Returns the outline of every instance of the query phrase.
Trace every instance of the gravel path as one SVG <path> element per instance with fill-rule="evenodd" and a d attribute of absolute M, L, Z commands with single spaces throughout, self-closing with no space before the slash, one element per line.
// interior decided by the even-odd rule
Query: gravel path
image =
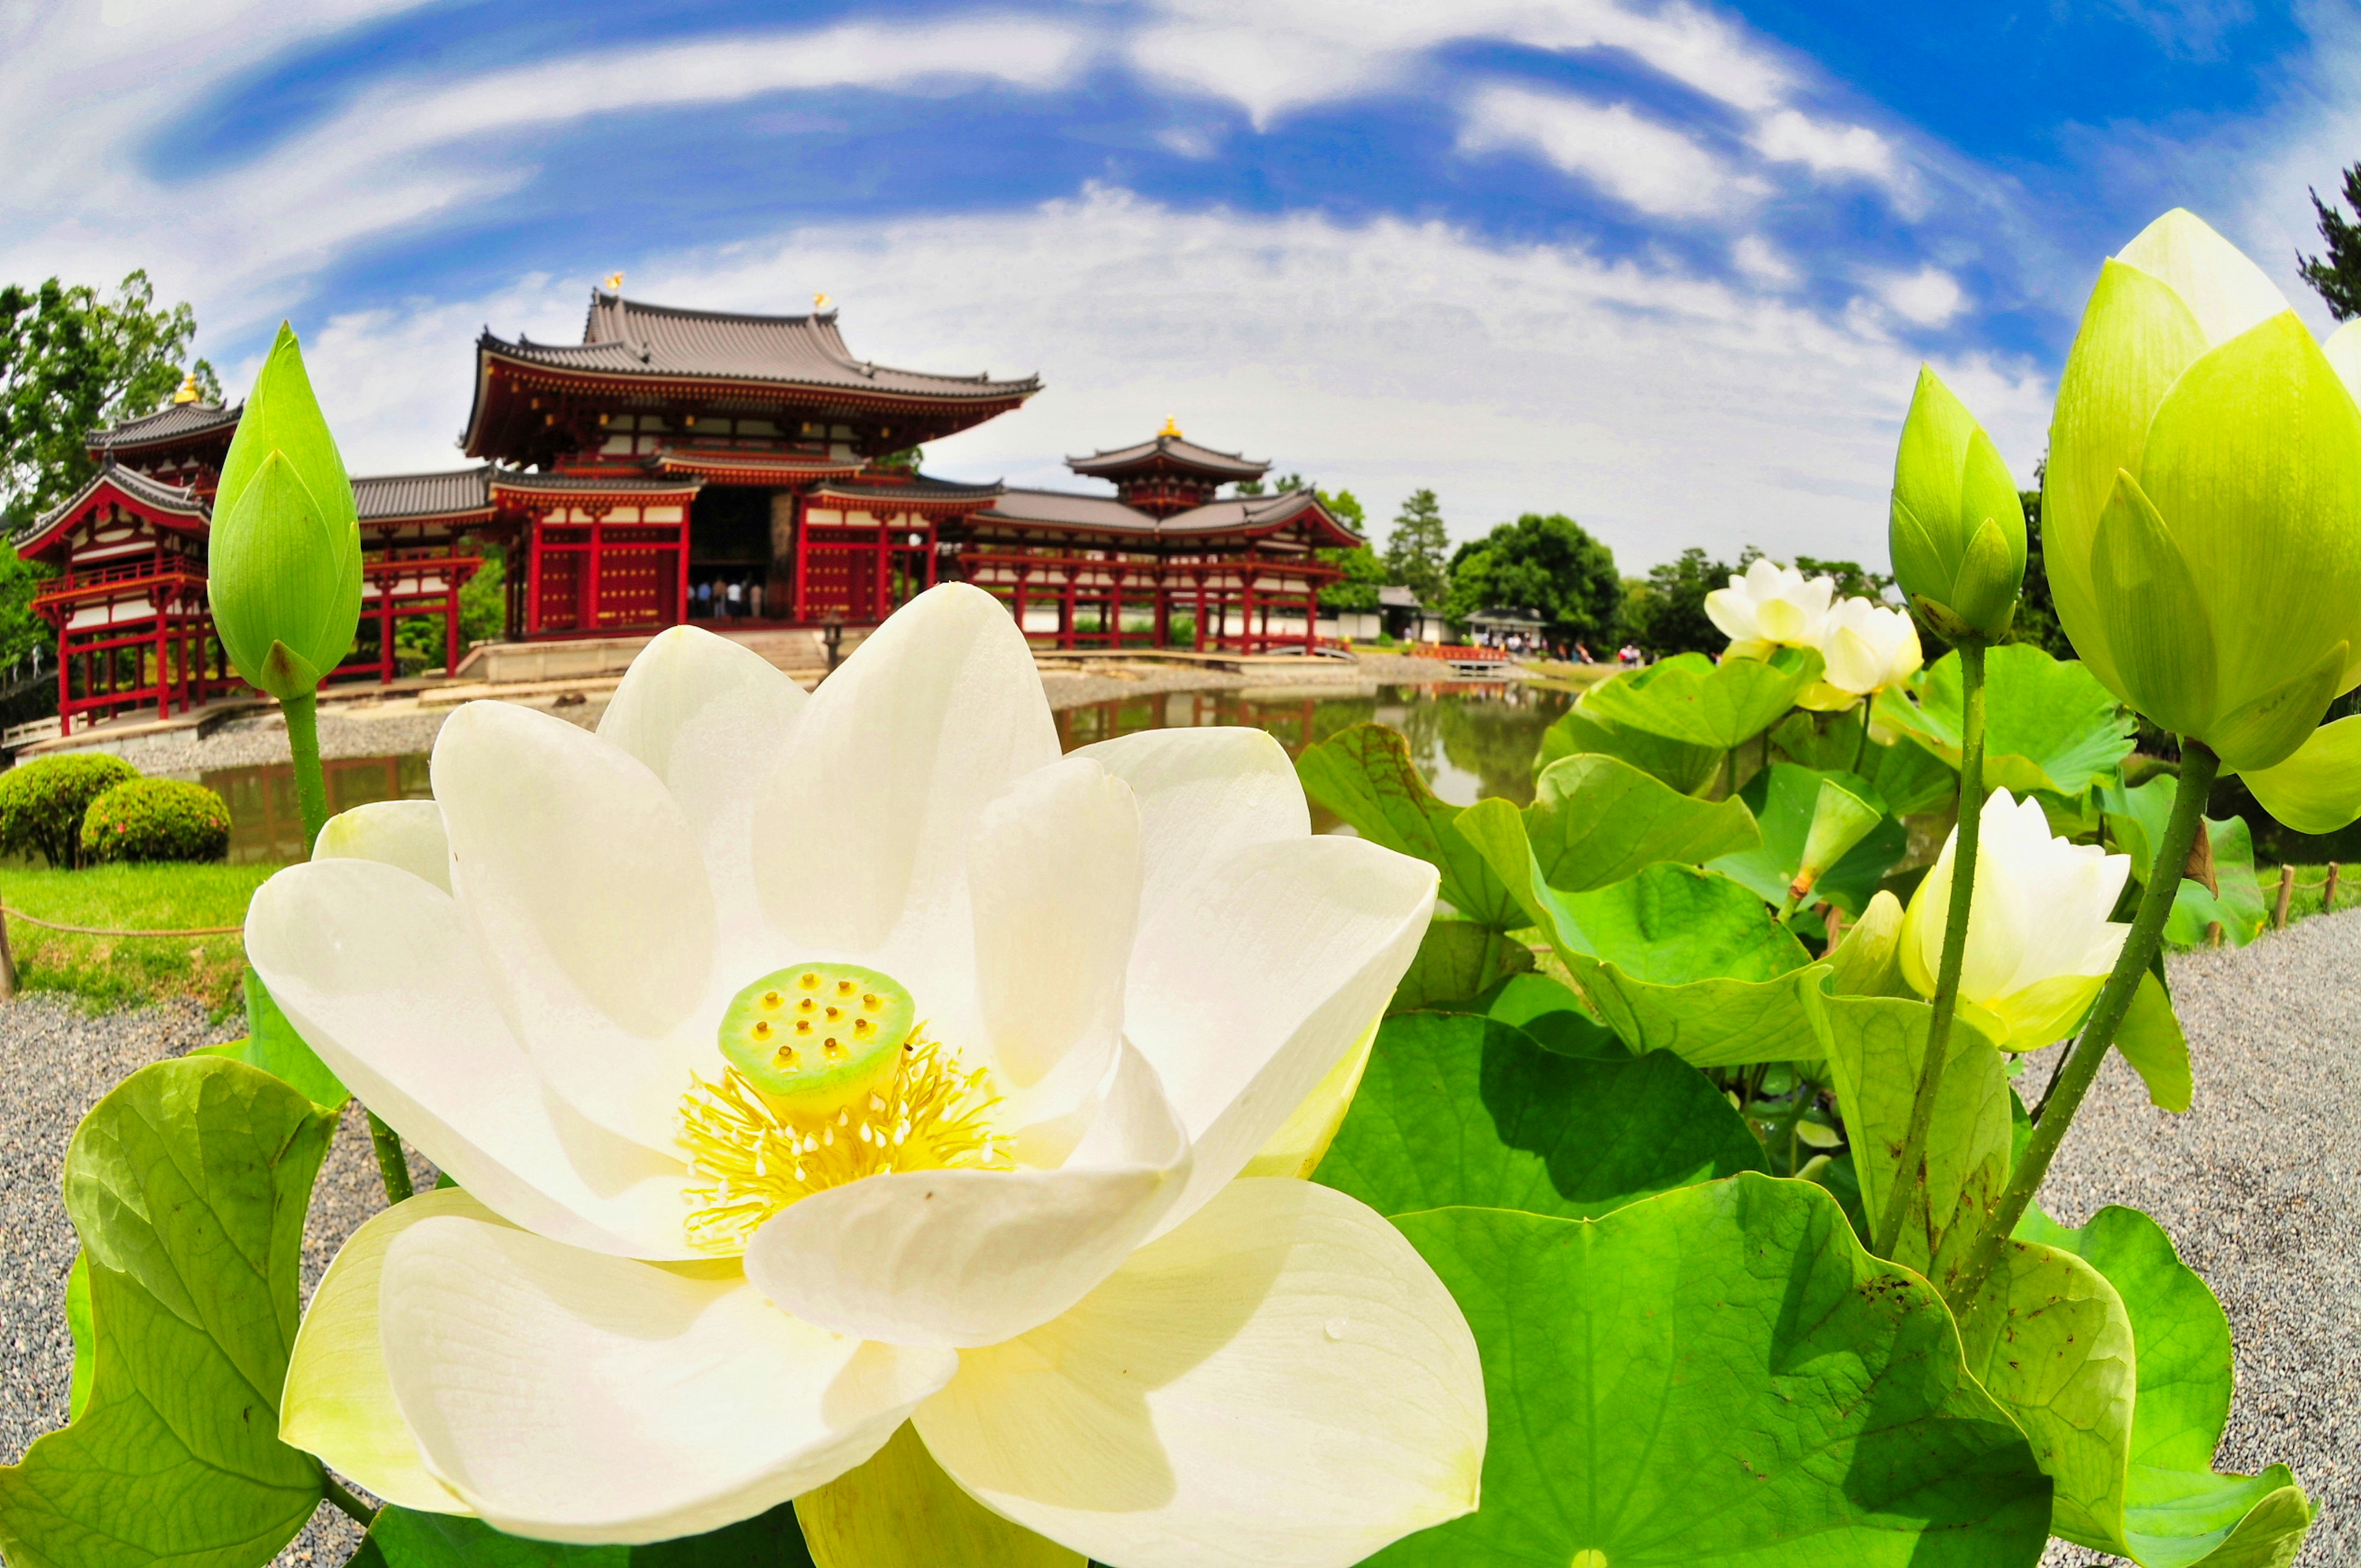
<path fill-rule="evenodd" d="M 15 1463 L 34 1438 L 66 1422 L 73 1351 L 62 1308 L 66 1277 L 78 1245 L 59 1195 L 65 1146 L 83 1114 L 115 1083 L 140 1067 L 242 1034 L 238 1019 L 210 1026 L 195 1003 L 98 1015 L 84 1014 L 64 999 L 34 993 L 0 1006 L 0 1463 Z M 357 1107 L 349 1108 L 318 1179 L 303 1251 L 306 1298 L 349 1233 L 384 1205 L 382 1188 L 366 1125 Z M 280 1565 L 342 1564 L 359 1547 L 360 1531 L 342 1515 L 324 1504 L 313 1521 L 278 1559 Z M 413 1181 L 423 1189 L 436 1179 L 431 1168 L 413 1157 Z"/>
<path fill-rule="evenodd" d="M 2078 1224 L 2109 1202 L 2137 1206 L 2156 1218 L 2223 1302 L 2236 1345 L 2237 1392 L 2216 1464 L 2244 1474 L 2285 1462 L 2310 1496 L 2318 1517 L 2298 1562 L 2300 1568 L 2336 1568 L 2361 1562 L 2361 1015 L 2354 995 L 2361 978 L 2361 910 L 2303 921 L 2249 948 L 2182 954 L 2169 963 L 2176 1003 L 2191 1047 L 2196 1086 L 2191 1113 L 2175 1116 L 2151 1107 L 2135 1073 L 2112 1057 L 2081 1110 L 2043 1192 L 2045 1206 L 2064 1223 Z M 2055 1546 L 2046 1563 L 2057 1568 L 2116 1562 L 2081 1549 Z M 2054 1054 L 2042 1052 L 2026 1069 L 2030 1082 L 2045 1083 Z"/>

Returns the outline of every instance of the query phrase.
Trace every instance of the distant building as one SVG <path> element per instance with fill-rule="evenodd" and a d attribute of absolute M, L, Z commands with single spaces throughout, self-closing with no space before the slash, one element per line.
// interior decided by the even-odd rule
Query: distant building
<path fill-rule="evenodd" d="M 1114 496 L 954 483 L 887 464 L 897 454 L 1020 408 L 1041 382 L 893 369 L 851 356 L 832 311 L 760 316 L 653 305 L 595 290 L 579 345 L 547 345 L 483 334 L 477 343 L 474 403 L 459 444 L 476 467 L 354 479 L 366 558 L 362 641 L 338 674 L 394 677 L 394 621 L 423 613 L 443 618 L 447 668 L 459 659 L 459 592 L 479 566 L 478 541 L 507 547 L 506 635 L 514 640 L 643 634 L 693 620 L 869 626 L 936 581 L 961 577 L 999 595 L 1028 633 L 1066 649 L 1170 641 L 1186 616 L 1191 647 L 1254 652 L 1316 642 L 1316 594 L 1341 574 L 1313 552 L 1361 543 L 1311 491 L 1217 499 L 1221 486 L 1262 476 L 1268 465 L 1188 443 L 1174 425 L 1139 444 L 1068 460 L 1077 474 L 1113 482 Z M 14 538 L 20 553 L 60 568 L 34 606 L 59 631 L 60 711 L 65 728 L 149 704 L 168 715 L 236 685 L 214 637 L 203 587 L 212 500 L 243 407 L 203 404 L 190 386 L 165 410 L 90 434 L 97 476 Z"/>
<path fill-rule="evenodd" d="M 1521 635 L 1529 646 L 1537 645 L 1543 640 L 1549 622 L 1539 611 L 1531 608 L 1490 607 L 1470 614 L 1463 622 L 1471 640 L 1484 646 L 1504 646 L 1510 635 Z"/>

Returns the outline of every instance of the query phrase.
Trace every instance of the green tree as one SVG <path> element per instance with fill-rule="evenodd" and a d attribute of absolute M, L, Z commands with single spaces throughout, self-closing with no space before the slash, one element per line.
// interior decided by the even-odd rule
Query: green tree
<path fill-rule="evenodd" d="M 1646 651 L 1659 657 L 1689 651 L 1719 654 L 1729 640 L 1713 623 L 1704 609 L 1707 594 L 1727 587 L 1734 570 L 1730 564 L 1711 559 L 1703 548 L 1691 546 L 1673 562 L 1658 564 L 1632 587 L 1631 637 Z"/>
<path fill-rule="evenodd" d="M 161 406 L 190 372 L 197 377 L 201 393 L 219 399 L 219 378 L 203 358 L 185 369 L 183 361 L 196 331 L 195 313 L 187 302 L 158 308 L 152 282 L 143 271 L 133 271 L 108 298 L 88 285 L 66 285 L 55 277 L 35 287 L 0 286 L 0 514 L 19 524 L 71 494 L 93 470 L 84 444 L 89 431 Z"/>
<path fill-rule="evenodd" d="M 1844 560 L 1825 560 L 1799 554 L 1792 562 L 1794 568 L 1806 576 L 1826 576 L 1835 579 L 1835 597 L 1839 598 L 1860 597 L 1881 602 L 1889 602 L 1886 591 L 1894 587 L 1894 579 L 1889 576 L 1867 571 L 1859 563 Z"/>
<path fill-rule="evenodd" d="M 2316 213 L 2318 229 L 2327 247 L 2324 257 L 2306 257 L 2298 253 L 2299 272 L 2323 299 L 2339 322 L 2361 315 L 2361 224 L 2346 218 L 2335 203 L 2323 203 L 2315 189 L 2309 193 Z M 2345 169 L 2341 181 L 2345 203 L 2361 214 L 2361 162 Z"/>
<path fill-rule="evenodd" d="M 2026 568 L 2015 613 L 2004 641 L 2036 645 L 2061 661 L 2078 658 L 2057 617 L 2053 597 L 2046 575 L 2041 537 L 2042 491 L 2037 488 L 2019 492 L 2026 524 L 2027 546 Z M 1922 643 L 1929 634 L 1921 623 Z"/>
<path fill-rule="evenodd" d="M 1315 553 L 1322 563 L 1343 567 L 1345 576 L 1320 591 L 1320 607 L 1330 611 L 1375 612 L 1379 607 L 1378 590 L 1388 581 L 1383 564 L 1367 543 L 1353 548 L 1325 548 Z M 1366 510 L 1350 489 L 1332 493 L 1314 488 L 1323 507 L 1357 533 L 1366 533 Z M 1301 477 L 1291 477 L 1286 488 L 1301 488 Z"/>
<path fill-rule="evenodd" d="M 1526 513 L 1514 522 L 1497 525 L 1484 539 L 1463 544 L 1453 556 L 1444 617 L 1462 625 L 1470 615 L 1490 607 L 1534 609 L 1547 621 L 1547 635 L 1554 640 L 1605 643 L 1620 632 L 1624 592 L 1610 550 L 1565 515 Z"/>
<path fill-rule="evenodd" d="M 1390 581 L 1409 587 L 1426 605 L 1441 604 L 1448 590 L 1447 560 L 1449 543 L 1446 527 L 1434 491 L 1422 488 L 1405 499 L 1394 521 L 1385 553 L 1385 566 Z"/>

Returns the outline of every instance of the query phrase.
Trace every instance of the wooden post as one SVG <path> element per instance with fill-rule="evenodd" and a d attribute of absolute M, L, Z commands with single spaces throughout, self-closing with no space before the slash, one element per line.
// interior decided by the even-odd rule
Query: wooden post
<path fill-rule="evenodd" d="M 2206 945 L 2211 948 L 2219 948 L 2224 944 L 2224 928 L 2222 922 L 2215 921 L 2209 924 L 2206 935 Z"/>
<path fill-rule="evenodd" d="M 2293 887 L 2294 872 L 2291 865 L 2282 865 L 2273 915 L 2274 928 L 2284 929 L 2288 922 L 2289 909 Z"/>
<path fill-rule="evenodd" d="M 18 990 L 18 976 L 6 930 L 5 912 L 0 912 L 0 999 L 13 998 Z"/>
<path fill-rule="evenodd" d="M 2323 913 L 2333 913 L 2337 891 L 2340 867 L 2337 862 L 2328 862 L 2323 892 Z"/>

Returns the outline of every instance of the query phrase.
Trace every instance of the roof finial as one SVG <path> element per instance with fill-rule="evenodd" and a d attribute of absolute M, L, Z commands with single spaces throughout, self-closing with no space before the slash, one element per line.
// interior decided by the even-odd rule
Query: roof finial
<path fill-rule="evenodd" d="M 192 372 L 187 375 L 183 382 L 171 400 L 175 406 L 197 402 L 201 396 L 196 378 Z"/>
<path fill-rule="evenodd" d="M 1182 438 L 1182 433 L 1174 417 L 1169 415 L 1162 428 L 1159 433 L 1159 437 Z"/>
<path fill-rule="evenodd" d="M 829 295 L 823 291 L 818 291 L 813 295 L 814 311 L 826 311 L 832 307 L 833 302 Z"/>
<path fill-rule="evenodd" d="M 604 287 L 609 293 L 620 296 L 624 282 L 625 275 L 623 271 L 619 270 L 609 275 L 605 280 Z"/>

